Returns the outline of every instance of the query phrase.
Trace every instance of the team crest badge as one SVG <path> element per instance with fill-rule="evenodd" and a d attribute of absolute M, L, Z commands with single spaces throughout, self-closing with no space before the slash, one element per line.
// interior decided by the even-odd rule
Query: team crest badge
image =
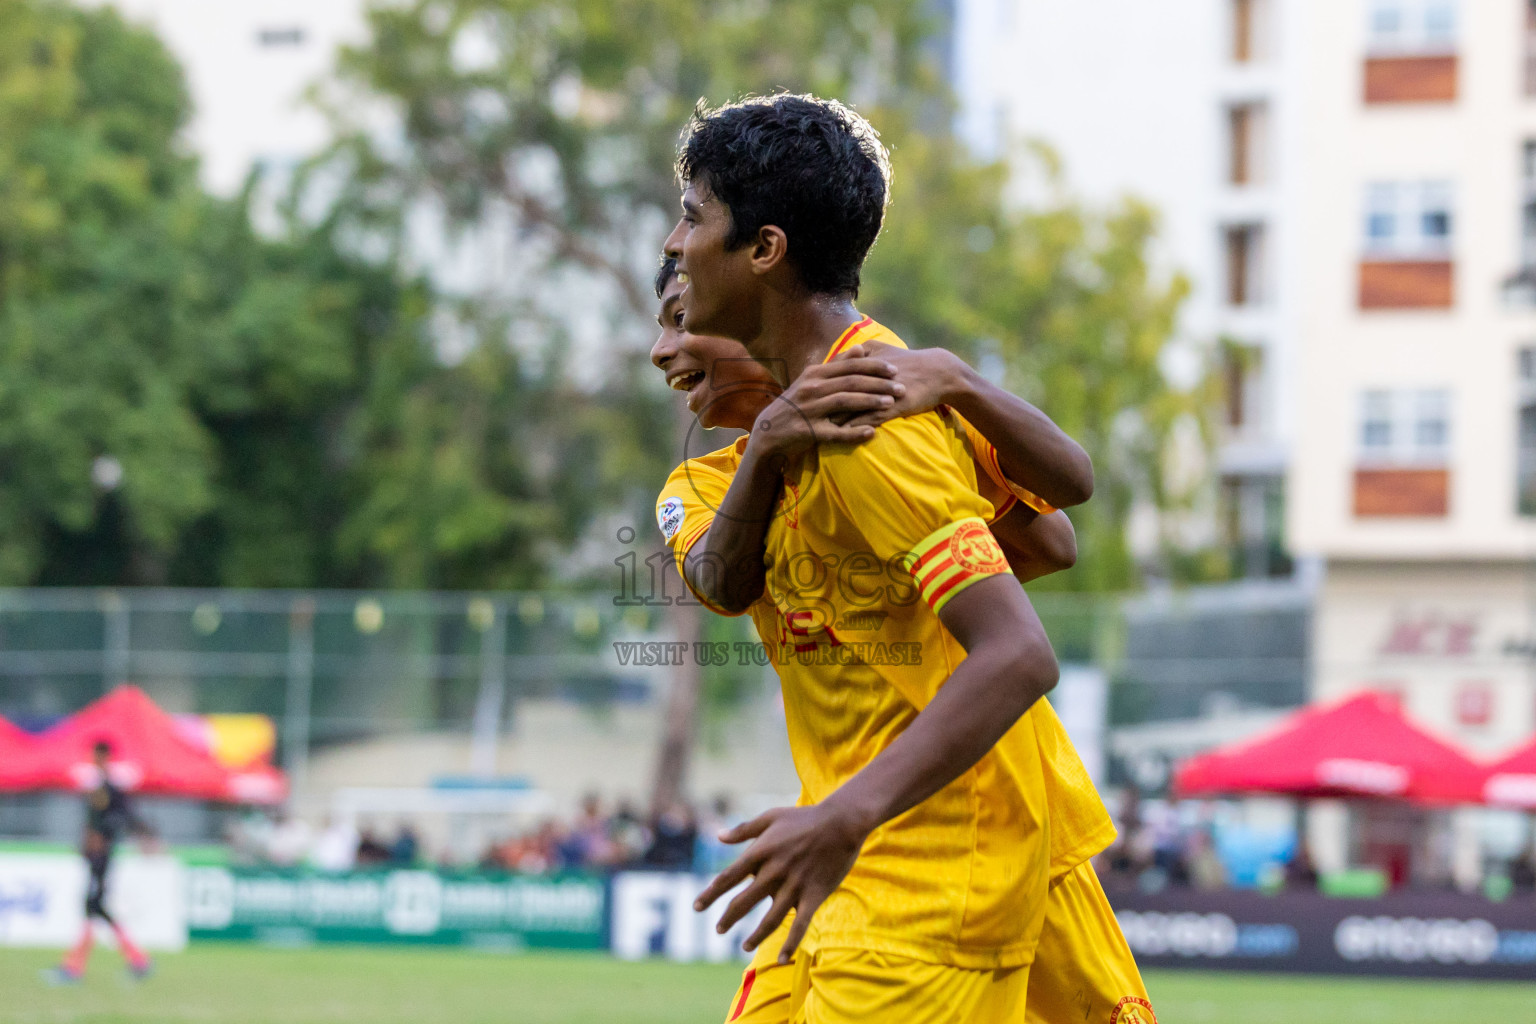
<path fill-rule="evenodd" d="M 657 509 L 657 516 L 658 524 L 665 540 L 670 542 L 681 528 L 685 518 L 685 509 L 681 500 L 676 497 L 669 497 L 660 503 Z"/>
<path fill-rule="evenodd" d="M 1108 1024 L 1157 1024 L 1155 1015 L 1149 1002 L 1145 999 L 1134 996 L 1127 996 L 1119 1001 L 1109 1019 Z"/>
<path fill-rule="evenodd" d="M 963 523 L 949 538 L 950 554 L 961 567 L 973 573 L 997 573 L 1006 570 L 1007 565 L 999 545 L 985 525 L 975 521 Z"/>

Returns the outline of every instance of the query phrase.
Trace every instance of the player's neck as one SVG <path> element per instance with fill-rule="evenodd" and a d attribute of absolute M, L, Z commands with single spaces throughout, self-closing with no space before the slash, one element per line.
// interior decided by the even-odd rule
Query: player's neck
<path fill-rule="evenodd" d="M 860 315 L 849 296 L 804 295 L 787 302 L 773 304 L 764 310 L 759 336 L 749 349 L 777 376 L 784 372 L 783 384 L 788 385 L 807 369 L 824 361 L 833 344 Z"/>

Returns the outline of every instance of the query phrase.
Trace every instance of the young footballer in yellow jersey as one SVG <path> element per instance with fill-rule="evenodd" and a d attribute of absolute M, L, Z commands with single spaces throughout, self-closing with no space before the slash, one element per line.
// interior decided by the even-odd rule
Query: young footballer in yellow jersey
<path fill-rule="evenodd" d="M 716 514 L 767 556 L 736 559 L 730 544 L 720 545 L 727 573 L 761 574 L 774 615 L 758 627 L 777 640 L 791 737 L 805 805 L 768 812 L 726 836 L 752 845 L 700 895 L 701 908 L 750 877 L 720 921 L 725 928 L 765 897 L 773 901 L 750 946 L 796 910 L 779 959 L 800 951 L 791 1003 L 800 1020 L 1019 1020 L 1029 973 L 1043 925 L 1049 871 L 1048 820 L 1039 742 L 1023 715 L 1056 680 L 1049 645 L 985 521 L 994 508 L 979 495 L 962 424 L 948 413 L 930 412 L 886 423 L 863 445 L 824 445 L 783 470 L 754 459 L 749 444 Z M 867 124 L 837 104 L 781 95 L 699 114 L 691 124 L 679 165 L 685 184 L 684 219 L 668 242 L 690 280 L 683 293 L 684 327 L 734 337 L 789 384 L 844 346 L 885 333 L 853 309 L 859 266 L 880 226 L 886 191 L 885 155 Z M 757 539 L 739 527 L 739 514 L 782 485 L 785 509 Z M 1115 1008 L 1114 1017 L 1141 1015 L 1134 1003 Z"/>
<path fill-rule="evenodd" d="M 1082 469 L 1068 464 L 1059 475 L 1029 472 L 1028 460 L 1045 451 L 1047 460 L 1059 461 L 1063 438 L 1050 436 L 1057 428 L 1026 403 L 978 381 L 961 362 L 942 350 L 908 351 L 875 344 L 854 347 L 802 377 L 776 404 L 781 388 L 736 342 L 687 334 L 678 326 L 680 287 L 669 259 L 657 275 L 661 333 L 651 355 L 674 388 L 684 393 L 701 426 L 749 429 L 767 419 L 778 429 L 755 430 L 752 442 L 783 457 L 831 440 L 863 441 L 874 433 L 871 424 L 931 407 L 943 400 L 991 424 L 1003 446 L 1001 460 L 1066 501 L 1083 488 Z M 1088 860 L 1112 841 L 1113 827 L 1084 768 L 1049 704 L 1041 701 L 1029 713 L 1041 750 L 1050 812 L 1050 882 L 1045 928 L 1027 986 L 1027 1020 L 1032 1024 L 1056 1020 L 1109 1020 L 1117 1005 L 1145 1008 L 1145 989 Z M 982 493 L 1003 513 L 994 525 L 1014 572 L 1023 582 L 1071 565 L 1076 553 L 1069 521 L 1003 475 L 999 452 L 973 429 L 970 440 Z M 713 523 L 748 440 L 736 444 L 686 463 L 674 471 L 658 502 L 658 519 L 681 568 Z M 729 1007 L 727 1020 L 751 1024 L 788 1024 L 793 994 L 794 966 L 776 963 L 788 926 L 782 926 L 759 949 Z M 839 423 L 837 416 L 857 413 L 857 420 Z M 710 605 L 709 593 L 696 591 Z"/>

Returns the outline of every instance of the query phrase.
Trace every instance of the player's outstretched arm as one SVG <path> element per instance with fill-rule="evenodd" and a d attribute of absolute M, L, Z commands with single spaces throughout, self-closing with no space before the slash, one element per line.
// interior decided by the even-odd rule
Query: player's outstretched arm
<path fill-rule="evenodd" d="M 897 415 L 907 415 L 947 404 L 967 420 L 997 449 L 998 461 L 1007 477 L 1059 509 L 1080 504 L 1091 498 L 1094 482 L 1092 462 L 1086 451 L 1034 405 L 989 382 L 956 355 L 941 348 L 906 350 L 871 342 L 864 347 L 872 354 L 895 364 L 899 379 L 909 385 L 906 395 L 897 401 Z"/>
<path fill-rule="evenodd" d="M 967 650 L 967 657 L 901 735 L 843 786 L 817 805 L 772 810 L 722 835 L 726 842 L 754 841 L 741 858 L 719 875 L 695 902 L 700 911 L 750 876 L 753 881 L 731 901 L 717 927 L 724 933 L 765 897 L 773 900 L 769 913 L 743 946 L 750 951 L 774 931 L 792 908 L 797 916 L 778 958 L 784 963 L 797 947 L 817 908 L 839 885 L 853 865 L 865 840 L 874 829 L 928 798 L 976 764 L 1038 699 L 1055 686 L 1060 671 L 1042 626 L 1018 582 L 1005 574 L 978 581 L 950 599 L 939 613 L 944 625 Z"/>
<path fill-rule="evenodd" d="M 752 427 L 741 462 L 709 528 L 690 549 L 682 566 L 691 590 L 712 607 L 732 615 L 746 610 L 763 592 L 765 577 L 763 558 L 767 528 L 775 512 L 785 465 L 820 443 L 860 443 L 873 437 L 875 426 L 870 423 L 848 424 L 851 417 L 874 416 L 877 422 L 890 418 L 896 401 L 905 393 L 905 386 L 895 381 L 896 367 L 885 359 L 855 357 L 809 368 L 759 414 Z"/>

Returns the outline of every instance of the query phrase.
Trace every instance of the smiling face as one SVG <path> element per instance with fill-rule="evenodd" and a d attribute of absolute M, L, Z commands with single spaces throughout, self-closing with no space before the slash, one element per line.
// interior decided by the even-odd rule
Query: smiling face
<path fill-rule="evenodd" d="M 760 318 L 757 301 L 765 284 L 753 269 L 754 241 L 729 247 L 732 225 L 730 209 L 711 192 L 706 183 L 690 182 L 681 196 L 683 214 L 665 243 L 664 251 L 677 254 L 679 275 L 688 281 L 682 292 L 683 328 L 693 334 L 750 340 L 760 332 Z"/>
<path fill-rule="evenodd" d="M 659 317 L 660 334 L 651 351 L 652 362 L 665 374 L 669 387 L 686 394 L 688 408 L 705 428 L 722 427 L 750 430 L 758 414 L 781 390 L 767 370 L 750 356 L 741 344 L 726 338 L 694 334 L 684 330 L 683 295 L 692 282 L 680 283 L 678 274 L 673 276 L 663 292 Z"/>

